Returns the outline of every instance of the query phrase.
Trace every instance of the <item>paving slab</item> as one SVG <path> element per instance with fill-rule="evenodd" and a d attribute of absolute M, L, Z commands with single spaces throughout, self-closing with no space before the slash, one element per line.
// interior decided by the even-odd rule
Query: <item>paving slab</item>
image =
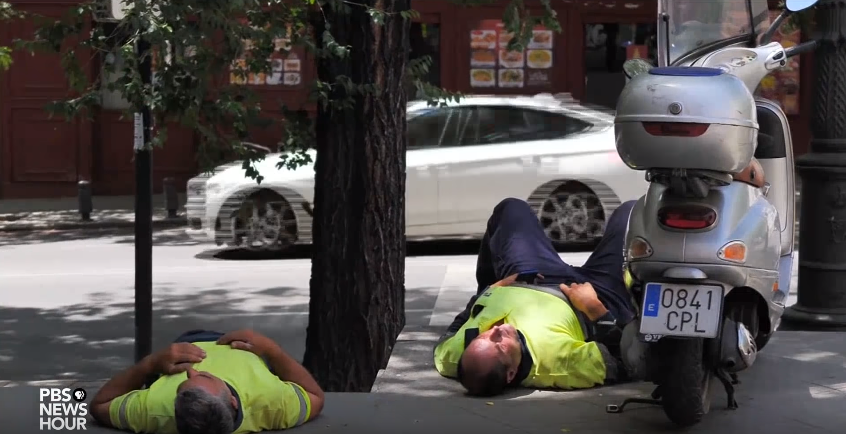
<path fill-rule="evenodd" d="M 517 389 L 502 397 L 483 399 L 466 397 L 457 382 L 438 376 L 431 364 L 431 350 L 440 333 L 440 327 L 407 327 L 400 337 L 390 361 L 370 394 L 328 394 L 324 415 L 294 431 L 305 434 L 354 431 L 376 433 L 430 433 L 445 430 L 477 431 L 488 434 L 511 433 L 609 433 L 678 432 L 659 408 L 635 405 L 622 414 L 607 414 L 604 409 L 606 404 L 619 402 L 626 397 L 649 394 L 652 385 L 637 383 L 566 392 Z M 684 431 L 690 433 L 744 434 L 760 431 L 770 434 L 809 432 L 828 434 L 842 433 L 846 417 L 846 333 L 788 331 L 778 333 L 761 354 L 753 368 L 742 374 L 738 392 L 739 410 L 728 410 L 723 392 L 718 386 L 713 392 L 712 411 L 701 424 Z M 0 430 L 4 433 L 30 433 L 38 430 L 38 388 L 29 384 L 55 385 L 86 388 L 90 399 L 102 382 L 64 382 L 25 383 L 0 389 Z M 112 431 L 95 426 L 89 421 L 89 431 L 105 433 Z"/>
<path fill-rule="evenodd" d="M 745 433 L 765 428 L 769 433 L 811 429 L 823 433 L 841 433 L 846 421 L 846 332 L 779 331 L 762 352 L 751 369 L 740 374 L 741 384 L 737 386 L 738 410 L 727 410 L 725 393 L 717 382 L 712 391 L 712 410 L 704 422 L 689 432 L 732 432 Z M 433 367 L 432 349 L 443 327 L 430 327 L 402 333 L 384 372 L 374 385 L 374 393 L 452 400 L 465 409 L 482 413 L 503 423 L 518 423 L 531 432 L 548 432 L 556 422 L 563 429 L 580 432 L 607 429 L 599 432 L 622 432 L 659 431 L 672 429 L 661 409 L 649 406 L 637 405 L 620 415 L 605 414 L 605 406 L 633 396 L 648 396 L 654 386 L 644 383 L 633 383 L 576 391 L 546 391 L 523 389 L 513 390 L 505 396 L 483 402 L 466 396 L 458 383 L 440 376 Z"/>

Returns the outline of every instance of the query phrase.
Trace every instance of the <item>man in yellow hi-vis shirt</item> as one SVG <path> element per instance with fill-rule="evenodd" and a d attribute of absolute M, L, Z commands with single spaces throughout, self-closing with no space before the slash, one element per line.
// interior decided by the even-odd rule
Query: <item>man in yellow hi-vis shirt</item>
<path fill-rule="evenodd" d="M 216 332 L 198 330 L 184 333 L 170 346 L 145 358 L 134 366 L 114 377 L 101 388 L 91 402 L 91 414 L 101 425 L 139 433 L 186 434 L 220 434 L 245 433 L 296 427 L 317 416 L 323 407 L 324 394 L 309 372 L 270 339 L 254 331 L 244 330 L 224 334 Z"/>
<path fill-rule="evenodd" d="M 625 235 L 634 201 L 623 203 L 608 217 L 603 238 L 584 266 L 576 267 L 563 262 L 540 225 L 537 216 L 525 201 L 511 198 L 501 202 L 494 210 L 483 238 L 477 265 L 478 292 L 456 318 L 434 349 L 435 366 L 441 375 L 458 379 L 470 394 L 484 396 L 500 394 L 507 386 L 520 385 L 528 387 L 569 389 L 592 387 L 610 381 L 621 381 L 628 378 L 619 349 L 624 327 L 635 318 L 634 307 L 627 287 L 630 283 L 623 270 L 623 252 Z"/>

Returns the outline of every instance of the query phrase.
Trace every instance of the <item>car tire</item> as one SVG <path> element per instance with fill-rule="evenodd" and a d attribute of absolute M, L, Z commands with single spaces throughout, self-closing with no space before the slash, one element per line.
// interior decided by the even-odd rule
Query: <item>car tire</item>
<path fill-rule="evenodd" d="M 230 219 L 234 245 L 247 250 L 259 252 L 278 251 L 288 250 L 297 240 L 297 221 L 293 209 L 288 201 L 278 194 L 270 190 L 262 190 L 248 197 Z"/>
<path fill-rule="evenodd" d="M 567 183 L 556 189 L 552 194 L 542 201 L 538 209 L 538 218 L 545 232 L 555 247 L 564 249 L 592 247 L 600 240 L 604 232 L 606 216 L 602 203 L 597 195 L 587 187 L 578 183 Z"/>

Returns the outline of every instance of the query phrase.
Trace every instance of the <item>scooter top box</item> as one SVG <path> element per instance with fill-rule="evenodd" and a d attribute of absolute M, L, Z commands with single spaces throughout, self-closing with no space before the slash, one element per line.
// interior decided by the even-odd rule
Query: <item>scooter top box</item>
<path fill-rule="evenodd" d="M 740 172 L 752 159 L 757 143 L 758 122 L 754 97 L 740 79 L 719 69 L 694 67 L 661 67 L 639 74 L 632 78 L 623 90 L 618 100 L 615 122 L 616 150 L 627 165 L 635 170 L 658 169 L 696 169 L 730 173 Z"/>

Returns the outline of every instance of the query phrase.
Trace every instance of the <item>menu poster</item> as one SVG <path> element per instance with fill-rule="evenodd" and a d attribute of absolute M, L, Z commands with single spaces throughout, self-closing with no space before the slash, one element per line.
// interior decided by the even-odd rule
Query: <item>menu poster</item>
<path fill-rule="evenodd" d="M 787 59 L 787 65 L 774 71 L 761 81 L 757 94 L 763 97 L 779 103 L 787 115 L 795 115 L 799 113 L 799 95 L 800 69 L 799 56 Z M 788 18 L 774 35 L 773 41 L 781 43 L 785 49 L 801 43 L 801 32 L 798 26 Z M 778 12 L 770 10 L 771 22 L 778 16 Z"/>
<path fill-rule="evenodd" d="M 540 26 L 535 28 L 525 51 L 509 51 L 507 47 L 514 34 L 505 31 L 503 23 L 499 20 L 481 20 L 470 33 L 470 87 L 480 88 L 498 87 L 502 88 L 551 87 L 551 70 L 553 63 L 553 32 Z"/>
<path fill-rule="evenodd" d="M 246 68 L 246 60 L 243 56 L 233 62 L 232 69 L 230 73 L 230 84 L 250 85 L 297 86 L 302 85 L 302 55 L 301 51 L 291 46 L 290 39 L 286 38 L 276 38 L 274 42 L 276 51 L 271 55 L 271 69 L 266 73 L 258 73 L 246 72 L 246 77 L 241 76 L 237 70 Z M 244 56 L 252 49 L 252 40 L 244 40 Z"/>

